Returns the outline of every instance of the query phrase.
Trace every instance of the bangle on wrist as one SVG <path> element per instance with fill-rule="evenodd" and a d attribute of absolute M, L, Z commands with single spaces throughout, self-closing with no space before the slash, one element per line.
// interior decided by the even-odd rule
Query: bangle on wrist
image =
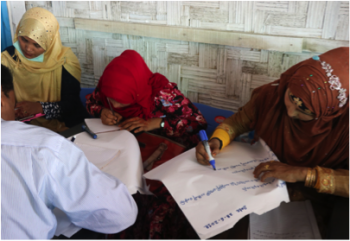
<path fill-rule="evenodd" d="M 209 140 L 216 139 L 220 142 L 220 145 L 219 150 L 221 150 L 223 145 L 222 139 L 221 141 L 219 138 L 215 137 L 213 138 L 212 138 Z"/>
<path fill-rule="evenodd" d="M 314 187 L 316 183 L 317 177 L 317 172 L 315 168 L 308 168 L 308 170 L 305 181 L 305 186 L 308 187 Z"/>

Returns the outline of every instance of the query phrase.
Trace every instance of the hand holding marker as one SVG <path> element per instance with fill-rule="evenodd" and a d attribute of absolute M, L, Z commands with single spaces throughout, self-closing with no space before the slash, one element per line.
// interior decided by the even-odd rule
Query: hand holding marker
<path fill-rule="evenodd" d="M 111 105 L 109 98 L 107 98 L 108 103 L 111 111 L 112 111 L 113 116 L 115 116 L 115 112 Z M 117 118 L 117 123 L 115 125 L 119 124 L 119 120 L 120 121 L 118 117 Z"/>
<path fill-rule="evenodd" d="M 209 147 L 208 138 L 205 130 L 200 130 L 199 133 L 200 139 L 201 139 L 206 151 L 209 156 L 210 159 L 209 162 L 212 166 L 215 171 L 216 169 L 215 164 L 215 160 L 211 154 L 210 145 Z"/>

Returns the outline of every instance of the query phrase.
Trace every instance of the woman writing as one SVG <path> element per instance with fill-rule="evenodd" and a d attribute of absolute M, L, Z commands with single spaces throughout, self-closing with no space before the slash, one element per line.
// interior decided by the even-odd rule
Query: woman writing
<path fill-rule="evenodd" d="M 143 59 L 138 53 L 132 50 L 126 50 L 106 67 L 94 92 L 86 96 L 88 112 L 93 116 L 100 117 L 103 123 L 107 125 L 113 125 L 120 121 L 119 127 L 137 133 L 143 131 L 148 131 L 168 138 L 189 148 L 196 146 L 199 140 L 196 134 L 207 127 L 207 123 L 200 112 L 178 89 L 176 84 L 168 81 L 165 76 L 150 71 Z M 139 211 L 136 223 L 124 232 L 113 237 L 124 239 L 143 239 L 193 237 L 198 237 L 164 185 L 160 185 L 154 192 L 156 196 L 133 194 L 138 206 Z"/>
<path fill-rule="evenodd" d="M 81 71 L 79 61 L 70 48 L 62 46 L 59 33 L 59 25 L 53 14 L 44 9 L 36 7 L 28 10 L 23 16 L 16 30 L 14 40 L 14 44 L 3 51 L 1 55 L 1 63 L 10 68 L 13 74 L 14 86 L 16 98 L 16 114 L 17 118 L 21 118 L 40 113 L 46 114 L 44 116 L 31 121 L 30 123 L 48 128 L 54 131 L 58 132 L 62 131 L 79 123 L 89 116 L 79 99 Z"/>
<path fill-rule="evenodd" d="M 287 181 L 291 200 L 310 198 L 318 201 L 328 199 L 333 195 L 325 195 L 320 193 L 331 194 L 348 198 L 349 194 L 349 103 L 348 98 L 349 94 L 349 48 L 343 48 L 335 49 L 297 64 L 282 74 L 280 79 L 260 87 L 254 90 L 250 101 L 235 114 L 219 125 L 211 137 L 210 144 L 213 154 L 218 155 L 219 151 L 230 143 L 236 136 L 251 130 L 255 130 L 256 136 L 262 138 L 276 155 L 281 162 L 273 161 L 259 164 L 255 169 L 253 175 L 263 181 L 270 177 Z M 207 155 L 204 150 L 203 145 L 199 144 L 196 149 L 196 154 L 198 162 L 205 165 L 209 165 Z"/>
<path fill-rule="evenodd" d="M 166 137 L 184 145 L 188 148 L 194 147 L 199 141 L 197 134 L 201 129 L 205 129 L 207 124 L 199 110 L 179 91 L 176 84 L 170 82 L 162 75 L 158 73 L 152 73 L 147 66 L 143 59 L 136 51 L 130 50 L 126 50 L 120 56 L 115 58 L 105 69 L 95 90 L 92 94 L 87 95 L 87 108 L 89 113 L 96 117 L 100 117 L 103 124 L 113 125 L 121 121 L 120 127 L 136 133 L 143 131 L 149 131 Z"/>

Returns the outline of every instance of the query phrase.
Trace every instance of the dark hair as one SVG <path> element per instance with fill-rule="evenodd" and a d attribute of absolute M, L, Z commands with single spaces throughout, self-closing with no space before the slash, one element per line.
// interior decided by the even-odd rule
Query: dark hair
<path fill-rule="evenodd" d="M 13 84 L 13 79 L 12 75 L 10 71 L 6 66 L 2 65 L 1 66 L 1 86 L 2 90 L 7 97 L 9 97 L 8 94 L 8 93 L 14 89 Z"/>

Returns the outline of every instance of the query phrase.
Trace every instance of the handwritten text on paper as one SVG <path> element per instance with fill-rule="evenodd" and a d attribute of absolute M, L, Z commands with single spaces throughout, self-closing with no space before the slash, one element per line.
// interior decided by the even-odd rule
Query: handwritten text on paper
<path fill-rule="evenodd" d="M 215 186 L 200 194 L 193 195 L 182 200 L 180 202 L 181 205 L 185 205 L 188 203 L 196 201 L 205 197 L 210 196 L 228 187 L 233 186 L 238 186 L 242 185 L 242 190 L 246 191 L 250 189 L 254 190 L 257 188 L 261 188 L 274 182 L 274 179 L 268 182 L 261 183 L 260 179 L 249 179 L 251 180 L 246 180 L 221 184 Z M 252 160 L 244 162 L 240 162 L 239 164 L 232 165 L 225 167 L 218 168 L 217 171 L 223 171 L 230 172 L 233 174 L 239 173 L 243 173 L 249 171 L 253 172 L 255 168 L 259 163 L 268 161 L 271 158 L 266 158 L 258 160 Z M 283 183 L 278 184 L 278 188 L 279 187 L 283 188 Z M 232 173 L 232 168 L 234 170 Z"/>

